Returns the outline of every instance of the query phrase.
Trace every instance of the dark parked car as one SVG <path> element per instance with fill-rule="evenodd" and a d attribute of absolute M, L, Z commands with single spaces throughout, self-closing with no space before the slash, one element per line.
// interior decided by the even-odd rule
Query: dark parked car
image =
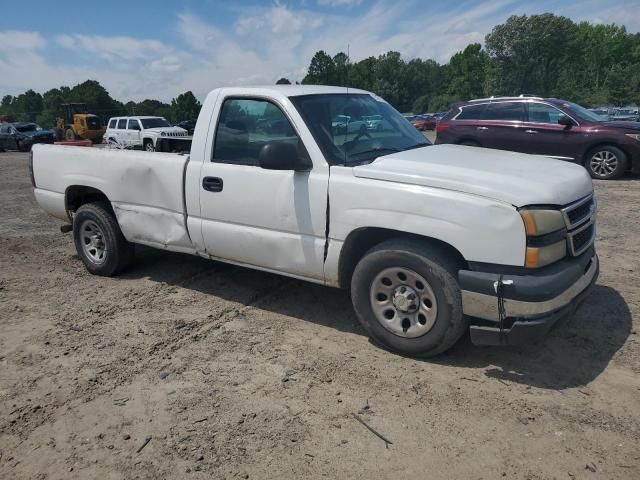
<path fill-rule="evenodd" d="M 41 129 L 36 123 L 29 123 L 19 122 L 17 123 L 8 123 L 0 124 L 0 150 L 10 150 L 29 151 L 34 143 L 54 143 L 54 132 Z"/>
<path fill-rule="evenodd" d="M 430 130 L 434 130 L 436 126 L 436 119 L 432 116 L 418 115 L 409 122 L 417 129 L 421 131 Z"/>
<path fill-rule="evenodd" d="M 637 122 L 640 121 L 640 117 L 639 113 L 637 109 L 627 108 L 619 108 L 621 109 L 616 109 L 613 113 L 610 118 L 613 121 L 633 121 Z"/>
<path fill-rule="evenodd" d="M 590 111 L 574 103 L 559 99 L 521 96 L 517 97 L 500 97 L 475 100 L 454 105 L 437 126 L 436 144 L 452 143 L 514 151 L 552 157 L 577 163 L 585 166 L 594 179 L 614 179 L 629 170 L 640 174 L 640 123 L 607 121 Z"/>
<path fill-rule="evenodd" d="M 196 120 L 184 120 L 186 121 L 179 122 L 176 126 L 180 127 L 188 131 L 188 135 L 193 135 L 196 123 Z"/>

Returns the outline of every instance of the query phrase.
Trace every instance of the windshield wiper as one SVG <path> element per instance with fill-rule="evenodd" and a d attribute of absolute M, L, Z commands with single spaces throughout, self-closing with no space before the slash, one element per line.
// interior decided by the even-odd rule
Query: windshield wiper
<path fill-rule="evenodd" d="M 403 151 L 411 150 L 414 149 L 426 146 L 430 146 L 433 144 L 429 143 L 426 143 L 426 142 L 424 143 L 420 143 L 404 148 Z"/>
<path fill-rule="evenodd" d="M 403 150 L 395 148 L 387 147 L 383 147 L 381 148 L 377 148 L 363 151 L 355 153 L 349 154 L 349 157 L 353 157 L 363 155 L 374 153 L 387 152 L 394 153 L 402 151 Z M 348 164 L 351 159 L 352 158 L 347 159 L 344 164 Z"/>

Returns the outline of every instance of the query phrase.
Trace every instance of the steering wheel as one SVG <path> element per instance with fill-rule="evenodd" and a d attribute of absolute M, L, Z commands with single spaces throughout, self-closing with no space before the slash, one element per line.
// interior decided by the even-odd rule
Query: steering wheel
<path fill-rule="evenodd" d="M 365 136 L 369 139 L 373 138 L 366 128 L 367 127 L 363 124 L 362 124 L 357 135 L 349 142 L 348 152 L 351 152 L 355 146 L 360 140 L 361 138 Z"/>

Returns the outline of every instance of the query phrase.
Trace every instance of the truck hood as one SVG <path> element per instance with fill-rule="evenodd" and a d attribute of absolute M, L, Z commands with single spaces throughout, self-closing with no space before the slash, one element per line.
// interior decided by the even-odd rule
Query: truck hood
<path fill-rule="evenodd" d="M 494 199 L 519 207 L 527 205 L 565 205 L 586 196 L 592 192 L 591 178 L 582 166 L 547 157 L 458 145 L 435 145 L 379 157 L 371 164 L 353 167 L 353 174 L 357 177 L 453 190 Z"/>
<path fill-rule="evenodd" d="M 181 135 L 187 136 L 187 132 L 185 129 L 178 127 L 158 127 L 154 128 L 145 129 L 145 132 L 150 132 L 160 134 L 164 133 L 167 134 L 172 133 L 174 136 Z"/>

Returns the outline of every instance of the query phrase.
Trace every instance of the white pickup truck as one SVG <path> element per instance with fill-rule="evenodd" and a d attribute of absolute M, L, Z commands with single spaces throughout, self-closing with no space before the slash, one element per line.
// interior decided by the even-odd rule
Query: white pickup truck
<path fill-rule="evenodd" d="M 449 348 L 470 328 L 473 343 L 488 345 L 513 344 L 540 338 L 558 321 L 573 313 L 595 283 L 599 268 L 594 248 L 596 204 L 590 179 L 583 167 L 547 158 L 464 146 L 432 145 L 384 100 L 366 91 L 322 86 L 276 86 L 215 89 L 206 99 L 196 125 L 190 155 L 107 150 L 41 145 L 34 145 L 30 167 L 36 200 L 48 213 L 67 222 L 62 231 L 72 230 L 77 252 L 91 274 L 111 276 L 123 270 L 133 259 L 135 243 L 260 269 L 330 286 L 350 289 L 355 312 L 369 335 L 388 348 L 407 355 L 432 356 Z M 367 129 L 364 122 L 358 132 L 332 130 L 332 121 L 338 114 L 356 121 L 376 115 L 389 126 L 380 130 Z"/>

